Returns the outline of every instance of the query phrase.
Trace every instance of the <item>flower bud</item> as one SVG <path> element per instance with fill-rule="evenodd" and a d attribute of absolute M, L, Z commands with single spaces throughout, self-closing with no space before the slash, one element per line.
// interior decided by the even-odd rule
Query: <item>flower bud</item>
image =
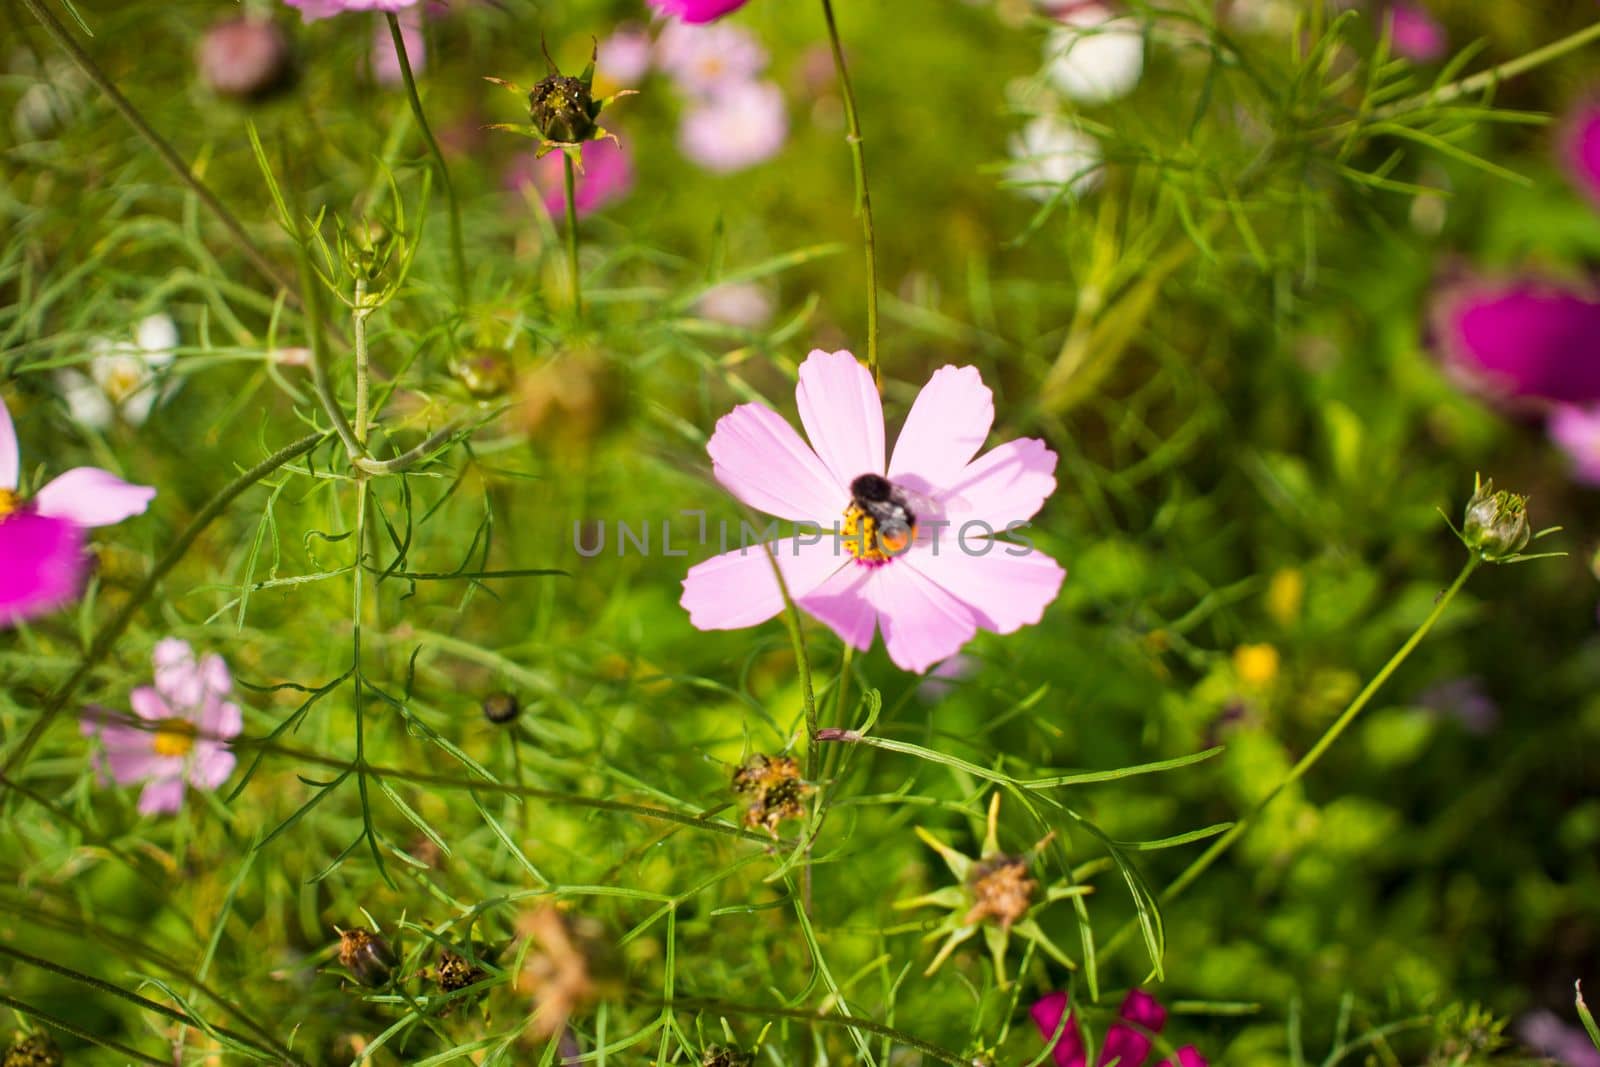
<path fill-rule="evenodd" d="M 511 364 L 503 351 L 490 348 L 472 350 L 454 364 L 452 370 L 455 377 L 473 397 L 482 400 L 492 399 L 506 393 L 513 380 Z"/>
<path fill-rule="evenodd" d="M 1478 483 L 1464 513 L 1462 537 L 1467 546 L 1477 552 L 1487 561 L 1500 561 L 1517 554 L 1530 542 L 1531 530 L 1527 513 L 1527 498 L 1508 491 L 1495 491 L 1491 480 Z"/>
<path fill-rule="evenodd" d="M 206 31 L 197 48 L 196 63 L 202 83 L 219 95 L 245 101 L 262 100 L 287 87 L 293 79 L 293 64 L 289 42 L 280 28 L 270 19 L 245 16 L 218 22 Z"/>
<path fill-rule="evenodd" d="M 374 280 L 383 272 L 394 250 L 395 244 L 392 232 L 380 221 L 372 219 L 362 219 L 351 223 L 345 228 L 341 242 L 341 249 L 346 269 L 352 276 L 370 281 Z"/>
<path fill-rule="evenodd" d="M 62 1052 L 47 1033 L 40 1031 L 33 1034 L 19 1037 L 11 1046 L 0 1063 L 5 1067 L 62 1067 L 65 1061 Z"/>
<path fill-rule="evenodd" d="M 753 1056 L 740 1050 L 718 1045 L 707 1046 L 703 1053 L 702 1063 L 703 1067 L 752 1067 L 755 1061 Z"/>
<path fill-rule="evenodd" d="M 391 947 L 383 938 L 360 927 L 340 932 L 339 962 L 362 984 L 375 989 L 388 984 L 398 963 Z"/>
<path fill-rule="evenodd" d="M 507 724 L 517 718 L 520 712 L 520 704 L 516 696 L 508 692 L 496 692 L 484 698 L 482 708 L 484 716 L 492 723 L 499 725 Z"/>
<path fill-rule="evenodd" d="M 589 85 L 581 79 L 553 73 L 536 84 L 529 95 L 530 116 L 534 124 L 547 141 L 570 144 L 591 140 L 596 131 L 595 119 L 599 108 L 593 99 Z"/>
<path fill-rule="evenodd" d="M 472 963 L 465 957 L 449 949 L 442 949 L 435 970 L 436 981 L 442 993 L 451 993 L 468 987 L 486 978 L 486 972 Z"/>

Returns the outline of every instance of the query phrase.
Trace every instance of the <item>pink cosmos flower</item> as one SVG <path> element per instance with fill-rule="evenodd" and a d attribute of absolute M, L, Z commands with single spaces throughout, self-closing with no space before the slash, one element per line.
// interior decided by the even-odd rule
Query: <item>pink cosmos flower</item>
<path fill-rule="evenodd" d="M 694 163 L 713 173 L 730 173 L 770 160 L 782 147 L 788 135 L 788 121 L 782 91 L 770 81 L 750 81 L 724 86 L 716 95 L 691 109 L 683 117 L 678 136 L 679 149 Z"/>
<path fill-rule="evenodd" d="M 993 398 L 975 367 L 945 366 L 935 373 L 913 403 L 887 465 L 882 405 L 870 374 L 850 352 L 812 351 L 801 367 L 795 396 L 810 447 L 780 415 L 760 403 L 744 403 L 720 419 L 707 447 L 719 482 L 750 508 L 803 526 L 791 537 L 728 551 L 689 569 L 680 602 L 699 629 L 740 629 L 772 619 L 784 607 L 773 559 L 797 605 L 857 649 L 868 650 L 878 629 L 895 664 L 918 673 L 953 655 L 981 629 L 1004 634 L 1038 622 L 1066 575 L 1054 560 L 1031 547 L 992 539 L 993 532 L 1024 527 L 1054 490 L 1056 456 L 1038 439 L 1016 439 L 977 456 L 993 422 Z M 877 514 L 901 520 L 883 525 Z"/>
<path fill-rule="evenodd" d="M 583 150 L 583 170 L 576 175 L 575 196 L 577 214 L 582 217 L 624 197 L 631 190 L 634 178 L 631 157 L 619 143 L 609 138 L 585 143 Z M 566 208 L 563 161 L 559 150 L 538 158 L 532 150 L 517 156 L 508 168 L 504 180 L 507 187 L 517 192 L 531 185 L 542 196 L 546 210 L 554 217 L 562 215 Z"/>
<path fill-rule="evenodd" d="M 1113 1024 L 1107 1032 L 1098 1063 L 1103 1066 L 1114 1062 L 1119 1067 L 1144 1067 L 1153 1045 L 1149 1035 L 1161 1032 L 1166 1020 L 1166 1011 L 1152 996 L 1136 989 L 1129 992 L 1120 1010 L 1121 1021 Z M 1048 1041 L 1055 1035 L 1066 1014 L 1066 1025 L 1061 1035 L 1049 1049 L 1058 1067 L 1087 1067 L 1087 1056 L 1075 1015 L 1068 1013 L 1068 994 L 1060 992 L 1043 997 L 1032 1006 L 1030 1013 L 1042 1037 Z M 1207 1067 L 1207 1062 L 1192 1045 L 1177 1049 L 1176 1060 L 1164 1060 L 1158 1067 Z"/>
<path fill-rule="evenodd" d="M 1581 407 L 1563 404 L 1550 414 L 1547 426 L 1549 436 L 1570 458 L 1574 480 L 1587 485 L 1600 486 L 1600 406 Z"/>
<path fill-rule="evenodd" d="M 386 19 L 381 19 L 374 23 L 370 53 L 373 75 L 377 82 L 388 87 L 403 86 L 403 76 L 393 38 Z M 413 7 L 398 14 L 397 18 L 408 61 L 414 74 L 419 74 L 426 65 L 426 43 L 423 34 L 423 8 Z"/>
<path fill-rule="evenodd" d="M 1390 38 L 1395 53 L 1414 62 L 1423 63 L 1432 62 L 1442 57 L 1448 48 L 1448 40 L 1443 26 L 1420 4 L 1396 1 L 1389 9 L 1388 16 Z"/>
<path fill-rule="evenodd" d="M 732 12 L 743 6 L 748 0 L 648 0 L 649 5 L 665 15 L 672 16 L 689 23 L 703 23 L 712 21 Z"/>
<path fill-rule="evenodd" d="M 629 23 L 619 27 L 599 43 L 596 50 L 596 75 L 623 87 L 634 86 L 651 68 L 654 45 L 647 30 L 641 26 Z"/>
<path fill-rule="evenodd" d="M 0 399 L 0 562 L 0 629 L 54 610 L 79 596 L 92 562 L 85 549 L 85 529 L 115 523 L 144 512 L 156 492 L 153 488 L 128 484 L 105 470 L 87 467 L 72 468 L 42 487 L 31 499 L 24 500 L 18 493 L 21 469 L 18 443 L 8 410 Z"/>
<path fill-rule="evenodd" d="M 656 58 L 659 66 L 683 92 L 701 98 L 714 98 L 723 90 L 751 81 L 767 67 L 768 54 L 753 34 L 732 24 L 707 27 L 696 27 L 674 22 L 663 27 L 656 45 Z"/>
<path fill-rule="evenodd" d="M 137 807 L 142 814 L 175 813 L 182 809 L 186 783 L 212 791 L 226 781 L 237 761 L 226 742 L 242 730 L 242 714 L 239 706 L 224 699 L 231 690 L 231 678 L 224 660 L 214 653 L 197 660 L 189 643 L 177 638 L 160 640 L 153 651 L 154 685 L 137 688 L 129 695 L 133 710 L 145 726 L 98 708 L 91 708 L 80 724 L 84 736 L 99 736 L 105 753 L 95 761 L 102 780 L 122 785 L 145 783 Z"/>
<path fill-rule="evenodd" d="M 1577 186 L 1600 207 L 1600 97 L 1596 97 L 1579 106 L 1566 121 L 1562 142 L 1562 154 L 1568 170 Z"/>
<path fill-rule="evenodd" d="M 303 21 L 308 22 L 348 12 L 363 12 L 367 11 L 394 12 L 413 6 L 418 0 L 284 0 L 288 5 L 301 11 Z"/>
<path fill-rule="evenodd" d="M 1553 1012 L 1542 1009 L 1530 1013 L 1519 1020 L 1515 1028 L 1518 1038 L 1533 1051 L 1566 1067 L 1600 1067 L 1600 1052 L 1582 1028 L 1566 1022 Z"/>
<path fill-rule="evenodd" d="M 1520 278 L 1503 284 L 1472 280 L 1445 289 L 1434 299 L 1431 317 L 1436 344 L 1448 370 L 1470 387 L 1496 399 L 1548 401 L 1585 406 L 1600 402 L 1600 300 L 1586 291 L 1555 283 Z"/>

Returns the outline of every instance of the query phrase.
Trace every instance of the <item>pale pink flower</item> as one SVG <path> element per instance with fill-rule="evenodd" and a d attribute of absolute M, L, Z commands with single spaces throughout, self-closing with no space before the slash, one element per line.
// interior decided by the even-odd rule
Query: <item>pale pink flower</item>
<path fill-rule="evenodd" d="M 0 629 L 54 610 L 79 597 L 92 562 L 85 549 L 86 529 L 116 523 L 145 511 L 156 492 L 153 488 L 128 484 L 104 469 L 85 467 L 70 469 L 42 487 L 30 500 L 19 496 L 21 465 L 17 439 L 8 410 L 0 399 Z"/>
<path fill-rule="evenodd" d="M 1144 70 L 1144 38 L 1137 21 L 1131 17 L 1114 15 L 1112 11 L 1098 4 L 1085 4 L 1059 15 L 1060 26 L 1050 32 L 1045 45 L 1046 73 L 1051 82 L 1068 98 L 1086 104 L 1100 104 L 1126 96 L 1138 85 Z"/>
<path fill-rule="evenodd" d="M 575 175 L 575 198 L 577 214 L 582 217 L 624 197 L 631 190 L 634 176 L 631 158 L 618 142 L 608 138 L 585 143 L 582 151 L 583 169 Z M 553 217 L 564 214 L 566 207 L 564 166 L 561 151 L 553 151 L 540 158 L 531 150 L 516 157 L 508 168 L 504 180 L 507 187 L 515 191 L 531 186 L 541 194 L 546 209 Z"/>
<path fill-rule="evenodd" d="M 769 291 L 756 282 L 724 282 L 704 292 L 695 303 L 695 311 L 706 319 L 749 330 L 758 330 L 770 322 L 774 309 L 774 301 Z"/>
<path fill-rule="evenodd" d="M 997 540 L 991 534 L 1022 529 L 1054 490 L 1056 456 L 1038 439 L 1015 439 L 977 456 L 993 424 L 993 398 L 976 368 L 947 366 L 935 372 L 912 406 L 887 464 L 882 406 L 870 373 L 848 352 L 813 351 L 800 367 L 796 397 L 810 447 L 780 415 L 760 403 L 742 404 L 720 420 L 707 447 L 717 480 L 743 503 L 760 512 L 803 525 L 795 536 L 726 552 L 689 569 L 680 602 L 698 629 L 739 629 L 767 621 L 784 608 L 774 558 L 797 605 L 857 649 L 867 650 L 880 628 L 891 660 L 905 669 L 919 673 L 957 653 L 980 629 L 1003 634 L 1037 622 L 1058 592 L 1066 573 L 1054 560 L 1028 545 Z M 904 503 L 910 532 L 881 535 L 853 500 L 871 484 Z"/>
<path fill-rule="evenodd" d="M 1587 485 L 1600 486 L 1600 406 L 1586 406 L 1564 405 L 1555 409 L 1549 417 L 1547 426 L 1550 437 L 1570 458 L 1573 479 Z"/>
<path fill-rule="evenodd" d="M 690 23 L 702 23 L 712 21 L 742 7 L 748 0 L 646 0 L 650 5 L 658 11 Z"/>
<path fill-rule="evenodd" d="M 403 74 L 391 31 L 386 18 L 374 22 L 370 58 L 374 79 L 384 86 L 398 87 L 403 85 Z M 426 66 L 426 44 L 423 32 L 423 8 L 413 7 L 398 13 L 397 19 L 408 61 L 414 74 L 420 73 Z"/>
<path fill-rule="evenodd" d="M 679 22 L 669 22 L 662 29 L 656 44 L 656 60 L 659 68 L 669 76 L 681 91 L 697 97 L 709 98 L 755 79 L 767 66 L 769 55 L 752 33 L 734 25 L 694 26 Z"/>
<path fill-rule="evenodd" d="M 154 685 L 134 689 L 129 699 L 138 721 L 97 708 L 88 709 L 80 725 L 85 736 L 99 736 L 104 751 L 95 763 L 102 781 L 125 785 L 144 783 L 137 807 L 142 814 L 175 813 L 182 809 L 186 783 L 200 789 L 215 790 L 228 778 L 237 761 L 227 742 L 242 731 L 242 714 L 238 705 L 224 699 L 231 690 L 231 678 L 225 662 L 215 653 L 197 659 L 189 643 L 170 637 L 159 642 L 153 651 Z"/>
<path fill-rule="evenodd" d="M 396 12 L 415 5 L 418 0 L 284 0 L 289 6 L 300 10 L 303 21 L 308 22 L 348 12 L 363 12 L 367 11 Z"/>
<path fill-rule="evenodd" d="M 617 85 L 629 87 L 640 81 L 651 68 L 654 45 L 647 30 L 636 24 L 627 24 L 617 28 L 614 32 L 599 42 L 596 52 L 596 74 Z"/>
<path fill-rule="evenodd" d="M 772 158 L 782 147 L 788 135 L 788 121 L 781 89 L 770 81 L 752 81 L 726 86 L 713 97 L 691 108 L 684 116 L 679 130 L 678 143 L 684 155 L 699 166 L 715 173 L 729 173 L 750 167 Z"/>

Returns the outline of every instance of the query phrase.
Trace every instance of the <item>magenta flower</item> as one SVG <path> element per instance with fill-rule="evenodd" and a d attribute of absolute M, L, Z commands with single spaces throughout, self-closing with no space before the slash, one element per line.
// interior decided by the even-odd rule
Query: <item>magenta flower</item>
<path fill-rule="evenodd" d="M 231 690 L 231 678 L 224 660 L 214 653 L 197 660 L 188 642 L 169 637 L 158 643 L 153 651 L 154 685 L 134 689 L 129 700 L 140 722 L 91 707 L 82 720 L 81 729 L 85 736 L 98 735 L 105 751 L 95 762 L 103 782 L 113 781 L 118 785 L 145 783 L 137 807 L 142 814 L 175 813 L 182 809 L 186 783 L 212 791 L 226 781 L 237 761 L 226 742 L 242 730 L 242 714 L 239 706 L 224 699 Z"/>
<path fill-rule="evenodd" d="M 935 372 L 914 403 L 886 465 L 882 406 L 871 376 L 851 353 L 815 351 L 800 366 L 796 397 L 810 447 L 780 415 L 760 403 L 745 403 L 721 418 L 707 447 L 717 480 L 740 501 L 761 512 L 802 525 L 793 536 L 726 552 L 689 569 L 680 603 L 701 630 L 738 629 L 762 623 L 780 613 L 784 604 L 771 562 L 776 558 L 790 594 L 803 609 L 857 649 L 867 650 L 880 628 L 890 657 L 901 668 L 919 673 L 958 652 L 980 629 L 1004 634 L 1038 622 L 1066 575 L 1054 560 L 1029 546 L 993 539 L 994 532 L 1022 529 L 1054 490 L 1056 456 L 1038 439 L 1016 439 L 977 456 L 993 424 L 993 397 L 975 368 L 947 366 Z"/>
<path fill-rule="evenodd" d="M 678 139 L 680 149 L 692 162 L 713 173 L 731 173 L 764 162 L 778 153 L 787 138 L 788 122 L 783 96 L 778 86 L 770 81 L 751 81 L 726 85 L 712 97 L 690 109 L 682 118 Z"/>
<path fill-rule="evenodd" d="M 1424 63 L 1434 61 L 1443 56 L 1449 46 L 1444 27 L 1421 5 L 1398 0 L 1389 8 L 1388 17 L 1390 38 L 1395 53 L 1414 62 Z"/>
<path fill-rule="evenodd" d="M 308 22 L 348 12 L 364 12 L 368 11 L 395 12 L 415 5 L 418 0 L 284 0 L 288 5 L 301 11 L 303 21 Z"/>
<path fill-rule="evenodd" d="M 712 21 L 732 12 L 743 6 L 748 0 L 648 0 L 649 4 L 659 12 L 690 23 L 703 23 Z"/>
<path fill-rule="evenodd" d="M 681 91 L 698 98 L 714 98 L 724 91 L 755 79 L 767 66 L 769 55 L 752 33 L 733 25 L 694 27 L 681 23 L 669 23 L 662 29 L 656 44 L 656 60 L 661 70 L 667 74 Z"/>
<path fill-rule="evenodd" d="M 576 211 L 582 217 L 624 197 L 632 188 L 634 176 L 631 159 L 627 152 L 617 141 L 608 138 L 585 143 L 582 154 L 583 170 L 576 175 L 575 190 Z M 546 209 L 553 217 L 565 213 L 564 169 L 561 152 L 553 151 L 539 158 L 530 150 L 516 157 L 508 168 L 504 180 L 507 187 L 518 192 L 530 186 L 541 194 Z"/>
<path fill-rule="evenodd" d="M 1567 120 L 1561 141 L 1563 159 L 1575 183 L 1600 208 L 1600 96 L 1589 100 L 1578 107 Z"/>
<path fill-rule="evenodd" d="M 79 597 L 92 562 L 85 548 L 86 528 L 113 524 L 145 511 L 156 491 L 149 487 L 130 485 L 109 472 L 84 466 L 66 471 L 25 500 L 19 494 L 21 467 L 18 443 L 9 413 L 0 399 L 0 562 L 0 629 L 54 610 Z"/>
<path fill-rule="evenodd" d="M 1160 1033 L 1166 1021 L 1166 1011 L 1152 996 L 1136 989 L 1129 992 L 1121 1007 L 1120 1020 L 1108 1029 L 1098 1062 L 1102 1066 L 1114 1063 L 1119 1067 L 1144 1067 L 1152 1047 L 1150 1035 Z M 1055 1035 L 1066 1014 L 1066 1025 L 1061 1035 L 1049 1048 L 1057 1067 L 1087 1067 L 1087 1056 L 1075 1015 L 1068 1013 L 1068 995 L 1062 991 L 1042 998 L 1031 1007 L 1030 1013 L 1042 1037 L 1048 1041 Z M 1192 1045 L 1177 1049 L 1175 1060 L 1164 1060 L 1158 1067 L 1207 1067 L 1207 1062 Z"/>
<path fill-rule="evenodd" d="M 1587 292 L 1562 285 L 1524 279 L 1498 284 L 1474 280 L 1448 288 L 1435 298 L 1431 312 L 1435 342 L 1448 370 L 1474 390 L 1501 400 L 1538 400 L 1577 405 L 1600 403 L 1600 301 Z"/>

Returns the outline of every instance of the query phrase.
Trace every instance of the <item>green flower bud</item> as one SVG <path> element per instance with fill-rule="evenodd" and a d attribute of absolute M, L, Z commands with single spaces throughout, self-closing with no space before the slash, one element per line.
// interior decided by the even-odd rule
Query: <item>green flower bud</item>
<path fill-rule="evenodd" d="M 341 245 L 344 265 L 351 276 L 369 281 L 375 280 L 385 269 L 394 251 L 395 243 L 393 234 L 382 222 L 370 219 L 354 221 L 345 228 Z"/>
<path fill-rule="evenodd" d="M 30 1035 L 20 1037 L 9 1049 L 0 1063 L 5 1067 L 62 1067 L 65 1061 L 62 1052 L 48 1034 L 41 1031 Z"/>
<path fill-rule="evenodd" d="M 1485 561 L 1496 562 L 1518 554 L 1529 542 L 1532 534 L 1527 513 L 1527 497 L 1507 491 L 1495 491 L 1491 480 L 1478 483 L 1464 513 L 1462 537 L 1467 546 L 1480 554 Z"/>
<path fill-rule="evenodd" d="M 598 129 L 595 120 L 600 107 L 593 99 L 589 84 L 581 79 L 553 73 L 536 84 L 529 95 L 530 115 L 535 126 L 547 141 L 571 144 L 593 139 Z"/>
<path fill-rule="evenodd" d="M 398 962 L 389 944 L 380 936 L 360 927 L 340 932 L 339 961 L 360 983 L 369 987 L 378 988 L 387 985 L 391 979 Z"/>

